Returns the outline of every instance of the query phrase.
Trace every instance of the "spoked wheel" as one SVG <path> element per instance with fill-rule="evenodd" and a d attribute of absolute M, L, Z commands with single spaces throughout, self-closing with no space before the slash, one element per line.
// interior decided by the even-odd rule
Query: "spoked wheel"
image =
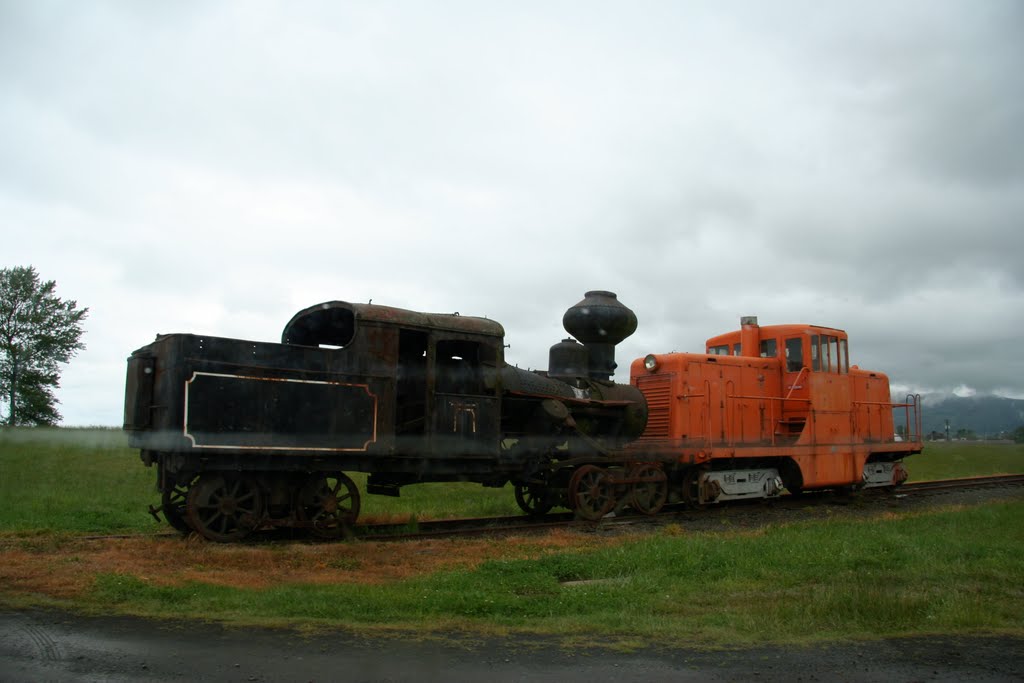
<path fill-rule="evenodd" d="M 529 515 L 537 517 L 545 515 L 554 505 L 552 493 L 546 485 L 532 482 L 515 484 L 515 499 L 520 508 Z"/>
<path fill-rule="evenodd" d="M 358 517 L 360 506 L 360 495 L 355 483 L 343 472 L 312 475 L 300 491 L 297 509 L 300 520 L 310 523 L 311 533 L 321 538 L 333 539 L 342 537 Z"/>
<path fill-rule="evenodd" d="M 186 505 L 187 519 L 193 529 L 208 539 L 219 542 L 228 542 L 242 539 L 258 526 L 263 516 L 263 496 L 255 480 L 247 476 L 225 475 L 203 475 L 189 492 Z"/>
<path fill-rule="evenodd" d="M 591 521 L 599 520 L 614 508 L 616 503 L 615 488 L 610 482 L 607 470 L 593 465 L 582 465 L 572 476 L 569 483 L 569 498 L 573 509 L 579 518 Z"/>
<path fill-rule="evenodd" d="M 191 477 L 184 485 L 176 481 L 171 488 L 167 488 L 162 491 L 161 499 L 162 505 L 161 510 L 167 523 L 182 534 L 188 534 L 193 530 L 187 518 L 187 499 L 191 488 L 195 482 L 195 478 Z"/>
<path fill-rule="evenodd" d="M 635 482 L 631 485 L 630 504 L 633 509 L 642 514 L 649 515 L 656 515 L 668 499 L 668 489 L 667 476 L 661 468 L 654 465 L 645 464 L 633 467 L 629 474 L 629 479 L 641 480 Z"/>

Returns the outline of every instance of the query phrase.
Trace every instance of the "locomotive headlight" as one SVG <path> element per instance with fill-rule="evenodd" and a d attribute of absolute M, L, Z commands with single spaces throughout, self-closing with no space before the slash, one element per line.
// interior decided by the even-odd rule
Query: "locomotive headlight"
<path fill-rule="evenodd" d="M 652 354 L 648 354 L 644 359 L 644 366 L 648 371 L 652 372 L 657 369 L 658 363 L 656 357 Z"/>

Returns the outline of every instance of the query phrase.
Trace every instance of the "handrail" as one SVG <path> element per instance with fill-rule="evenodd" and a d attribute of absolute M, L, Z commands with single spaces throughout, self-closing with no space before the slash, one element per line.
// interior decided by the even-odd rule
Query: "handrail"
<path fill-rule="evenodd" d="M 921 398 L 920 394 L 916 394 L 912 395 L 908 394 L 902 407 L 904 407 L 905 415 L 905 427 L 908 439 L 915 442 L 923 441 L 922 417 L 920 407 Z M 914 432 L 910 431 L 910 409 L 913 408 Z"/>
<path fill-rule="evenodd" d="M 769 405 L 770 410 L 769 419 L 769 423 L 772 427 L 770 434 L 770 442 L 772 446 L 777 445 L 777 436 L 775 427 L 778 421 L 781 421 L 781 417 L 776 418 L 774 411 L 776 402 L 780 402 L 786 400 L 803 402 L 808 404 L 812 403 L 810 398 L 785 398 L 781 396 L 752 395 L 734 394 L 726 394 L 723 398 L 727 403 L 731 403 L 734 399 L 744 399 L 762 401 L 766 401 Z M 706 431 L 710 439 L 710 420 L 709 418 Z M 813 410 L 808 415 L 809 422 L 813 422 Z M 723 421 L 725 418 L 725 412 L 723 409 Z M 705 383 L 710 383 L 706 379 Z M 730 441 L 734 442 L 735 438 Z"/>
<path fill-rule="evenodd" d="M 736 422 L 735 415 L 737 407 L 735 402 L 726 400 L 726 404 L 723 408 L 722 419 L 722 429 L 725 444 L 731 446 L 736 444 Z M 726 396 L 730 395 L 730 390 L 735 390 L 735 382 L 728 378 L 724 383 L 723 389 Z"/>
<path fill-rule="evenodd" d="M 786 399 L 776 396 L 754 395 L 741 395 L 735 394 L 726 396 L 727 399 L 739 398 L 744 399 L 752 399 L 773 401 L 776 400 L 784 400 L 801 401 L 810 403 L 811 399 L 798 398 Z"/>
<path fill-rule="evenodd" d="M 801 377 L 809 369 L 805 366 L 803 366 L 796 377 L 793 381 L 790 387 L 789 394 L 782 400 L 791 400 L 792 393 L 794 392 L 799 382 Z"/>
<path fill-rule="evenodd" d="M 923 441 L 922 420 L 920 408 L 920 394 L 908 394 L 903 403 L 899 403 L 891 401 L 851 401 L 851 406 L 878 406 L 895 410 L 900 408 L 904 409 L 903 425 L 905 429 L 905 438 L 909 441 L 914 442 Z M 856 421 L 856 411 L 850 411 Z"/>
<path fill-rule="evenodd" d="M 851 400 L 849 406 L 875 406 L 893 409 L 904 408 L 904 438 L 912 442 L 922 441 L 923 437 L 920 394 L 908 395 L 904 402 Z M 721 407 L 720 415 L 725 427 L 731 416 L 735 422 L 735 415 L 730 412 L 735 409 L 734 401 L 742 399 L 767 402 L 769 406 L 769 424 L 773 426 L 769 435 L 771 445 L 777 445 L 776 422 L 782 418 L 775 418 L 775 402 L 794 401 L 812 405 L 811 398 L 792 397 L 793 390 L 800 378 L 799 374 L 786 396 L 749 395 L 724 393 L 722 398 L 725 402 Z M 703 398 L 705 411 L 703 418 L 704 426 L 703 430 L 705 446 L 713 448 L 716 440 L 712 430 L 711 380 L 704 379 L 704 393 L 680 395 L 676 398 Z M 808 410 L 805 429 L 809 428 L 813 444 L 814 438 L 815 410 Z M 850 410 L 851 428 L 855 434 L 858 415 L 857 410 Z M 727 435 L 725 443 L 731 446 L 735 441 L 732 431 L 727 430 Z"/>
<path fill-rule="evenodd" d="M 714 447 L 714 442 L 711 427 L 711 382 L 709 379 L 705 379 L 705 425 L 704 432 L 706 436 L 706 445 L 709 449 Z"/>

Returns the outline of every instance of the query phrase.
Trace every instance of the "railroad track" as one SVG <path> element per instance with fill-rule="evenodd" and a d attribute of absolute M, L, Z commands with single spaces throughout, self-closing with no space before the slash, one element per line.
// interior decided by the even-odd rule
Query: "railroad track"
<path fill-rule="evenodd" d="M 538 532 L 555 528 L 580 528 L 591 529 L 688 520 L 703 514 L 710 510 L 736 508 L 759 508 L 766 504 L 784 503 L 805 507 L 807 501 L 816 501 L 827 498 L 837 502 L 848 503 L 851 497 L 829 491 L 805 493 L 800 499 L 786 495 L 770 501 L 762 499 L 739 501 L 723 506 L 710 505 L 700 509 L 688 508 L 681 504 L 668 505 L 656 516 L 641 515 L 628 509 L 618 514 L 614 513 L 597 522 L 577 520 L 571 512 L 551 513 L 539 519 L 532 519 L 523 515 L 472 519 L 433 520 L 416 523 L 393 525 L 366 525 L 355 528 L 355 537 L 361 540 L 400 540 L 478 535 Z M 948 491 L 1024 484 L 1024 474 L 1014 474 L 960 478 L 906 483 L 896 489 L 886 488 L 865 489 L 856 495 L 882 497 L 914 495 Z"/>
<path fill-rule="evenodd" d="M 897 491 L 927 491 L 957 489 L 1006 485 L 1019 485 L 1024 483 L 1024 474 L 1009 474 L 1003 475 L 983 476 L 915 482 L 909 482 L 900 487 Z"/>
<path fill-rule="evenodd" d="M 678 504 L 668 505 L 656 516 L 641 515 L 628 509 L 595 522 L 576 520 L 572 512 L 550 513 L 541 518 L 531 518 L 525 515 L 498 517 L 413 521 L 404 523 L 356 525 L 350 538 L 366 541 L 392 541 L 496 534 L 531 533 L 558 528 L 607 529 L 635 525 L 681 522 L 698 518 L 710 510 L 761 509 L 767 504 L 777 507 L 807 507 L 807 502 L 828 500 L 838 503 L 849 503 L 853 497 L 826 491 L 822 492 L 807 492 L 798 498 L 787 495 L 768 501 L 760 499 L 694 509 Z M 1024 473 L 913 482 L 908 482 L 895 489 L 884 488 L 866 489 L 855 495 L 870 498 L 924 495 L 966 489 L 1024 485 Z M 173 532 L 155 534 L 118 534 L 82 536 L 81 540 L 104 540 L 143 537 L 173 538 L 180 535 Z M 295 536 L 277 531 L 258 532 L 244 543 L 278 542 L 282 540 L 295 540 Z"/>

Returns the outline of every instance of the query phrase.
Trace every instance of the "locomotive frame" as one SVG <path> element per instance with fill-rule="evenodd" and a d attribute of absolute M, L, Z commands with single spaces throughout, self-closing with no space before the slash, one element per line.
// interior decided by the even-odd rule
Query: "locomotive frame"
<path fill-rule="evenodd" d="M 425 481 L 466 481 L 499 487 L 511 482 L 521 509 L 537 516 L 560 504 L 593 521 L 624 505 L 652 515 L 668 501 L 681 500 L 693 505 L 821 488 L 897 485 L 905 478 L 901 457 L 921 451 L 918 398 L 904 403 L 906 441 L 895 441 L 887 377 L 847 366 L 846 335 L 840 330 L 807 326 L 757 327 L 755 319 L 744 320 L 740 331 L 709 339 L 704 354 L 655 354 L 632 362 L 630 385 L 613 383 L 614 347 L 636 329 L 636 316 L 610 292 L 591 291 L 562 318 L 570 337 L 552 347 L 548 371 L 529 372 L 504 363 L 504 328 L 494 320 L 451 314 L 430 314 L 377 305 L 331 301 L 301 310 L 285 325 L 280 344 L 187 334 L 158 335 L 154 342 L 135 351 L 128 360 L 124 426 L 146 465 L 156 467 L 162 514 L 173 527 L 219 541 L 238 540 L 260 526 L 302 527 L 328 539 L 343 535 L 359 513 L 360 492 L 345 472 L 368 472 L 367 494 L 398 495 L 402 486 Z"/>

